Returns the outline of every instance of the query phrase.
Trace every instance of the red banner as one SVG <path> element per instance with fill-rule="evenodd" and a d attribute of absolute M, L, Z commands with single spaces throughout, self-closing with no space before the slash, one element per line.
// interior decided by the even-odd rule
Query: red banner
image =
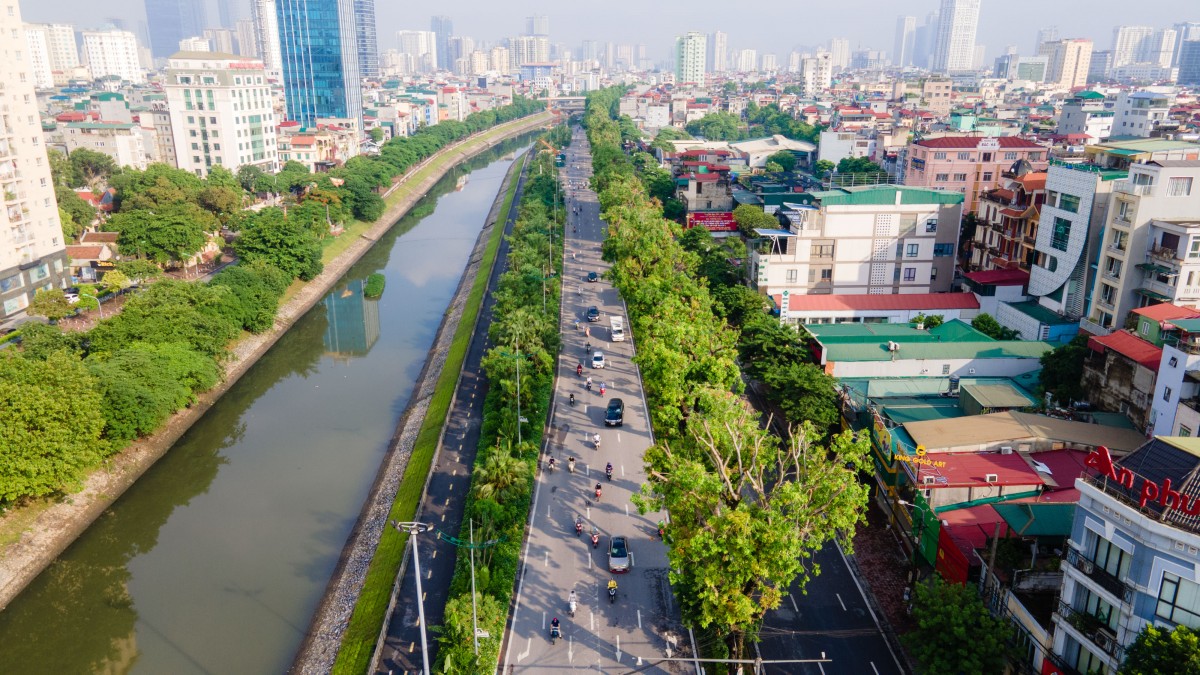
<path fill-rule="evenodd" d="M 737 231 L 737 225 L 734 219 L 732 212 L 693 212 L 687 214 L 686 221 L 686 227 L 690 228 L 698 225 L 702 226 L 711 231 Z"/>

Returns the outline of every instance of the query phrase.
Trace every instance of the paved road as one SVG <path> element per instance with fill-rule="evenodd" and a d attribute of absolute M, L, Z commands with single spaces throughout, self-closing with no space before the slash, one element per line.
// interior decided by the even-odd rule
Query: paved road
<path fill-rule="evenodd" d="M 825 664 L 789 664 L 767 665 L 765 671 L 769 674 L 805 674 L 862 673 L 870 675 L 903 674 L 878 627 L 843 557 L 835 544 L 830 543 L 814 557 L 822 573 L 809 583 L 807 596 L 794 587 L 778 609 L 767 614 L 761 634 L 762 640 L 758 646 L 759 652 L 764 660 L 807 659 L 820 659 L 822 654 L 833 662 Z"/>
<path fill-rule="evenodd" d="M 443 443 L 420 511 L 422 520 L 464 539 L 468 533 L 460 531 L 465 503 L 457 496 L 468 494 L 478 444 L 483 405 L 487 391 L 487 381 L 480 366 L 481 360 L 489 346 L 487 337 L 494 303 L 493 293 L 508 253 L 509 242 L 504 238 L 501 243 L 481 309 L 478 323 L 465 360 L 453 407 L 448 415 Z M 410 564 L 406 570 L 394 612 L 388 619 L 388 633 L 377 673 L 422 673 L 422 659 L 414 574 L 414 566 Z M 427 626 L 439 626 L 442 622 L 457 551 L 453 545 L 429 535 L 422 535 L 418 544 Z M 509 234 L 516 218 L 525 175 L 524 170 L 519 174 L 517 192 L 503 226 Z M 431 669 L 436 657 L 438 636 L 430 631 L 428 638 Z"/>
<path fill-rule="evenodd" d="M 616 290 L 605 280 L 589 284 L 585 279 L 588 271 L 604 272 L 608 266 L 600 260 L 600 243 L 605 235 L 595 194 L 585 188 L 592 161 L 583 132 L 576 131 L 563 172 L 571 215 L 567 234 L 562 316 L 564 331 L 550 430 L 543 450 L 557 460 L 558 470 L 541 472 L 536 483 L 532 523 L 523 557 L 521 578 L 511 627 L 502 661 L 505 672 L 591 670 L 622 673 L 644 665 L 642 672 L 693 672 L 689 664 L 676 664 L 668 669 L 638 660 L 665 656 L 671 642 L 674 656 L 690 642 L 678 622 L 678 607 L 670 591 L 665 548 L 656 534 L 660 514 L 639 515 L 629 498 L 644 482 L 642 455 L 652 442 L 639 376 L 632 362 L 633 341 L 610 342 L 608 327 L 611 316 L 627 317 Z M 626 535 L 634 564 L 629 574 L 610 575 L 607 570 L 607 546 L 612 535 Z M 625 401 L 624 427 L 604 427 L 606 402 L 616 396 Z M 607 367 L 593 371 L 585 342 L 604 352 Z M 551 646 L 548 623 L 556 616 L 562 621 L 563 640 Z M 616 603 L 609 603 L 605 586 L 614 575 L 620 585 Z M 568 616 L 567 597 L 573 589 L 581 600 L 575 618 Z M 601 321 L 588 324 L 584 312 L 593 305 L 601 311 Z M 576 537 L 573 524 L 577 516 L 585 518 L 585 535 Z M 594 527 L 600 532 L 600 547 L 593 549 L 588 536 Z M 611 483 L 604 478 L 605 464 L 615 465 Z M 602 499 L 597 502 L 592 493 L 597 482 L 602 483 Z M 602 438 L 597 451 L 588 439 L 597 432 Z M 583 379 L 590 375 L 596 386 L 588 393 Z M 566 467 L 569 457 L 578 458 L 572 475 Z M 602 398 L 596 390 L 602 381 L 608 389 Z M 585 365 L 584 377 L 575 375 L 578 363 Z M 569 405 L 568 396 L 574 393 L 577 405 Z"/>

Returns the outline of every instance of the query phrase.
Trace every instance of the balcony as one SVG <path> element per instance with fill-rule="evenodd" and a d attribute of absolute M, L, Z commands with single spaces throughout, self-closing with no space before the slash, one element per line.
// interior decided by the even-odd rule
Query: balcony
<path fill-rule="evenodd" d="M 1057 669 L 1065 675 L 1084 675 L 1073 667 L 1067 664 L 1065 659 L 1052 651 L 1047 651 L 1045 655 L 1047 660 L 1051 662 Z"/>
<path fill-rule="evenodd" d="M 1111 629 L 1097 616 L 1082 610 L 1077 609 L 1061 600 L 1056 612 L 1062 622 L 1068 624 L 1103 653 L 1121 662 L 1124 657 L 1123 649 L 1117 641 L 1115 632 Z"/>
<path fill-rule="evenodd" d="M 1068 544 L 1067 551 L 1067 561 L 1074 567 L 1102 588 L 1128 605 L 1132 602 L 1134 591 L 1131 586 L 1123 582 L 1117 577 L 1096 564 L 1082 552 Z"/>
<path fill-rule="evenodd" d="M 1026 235 L 1022 235 L 1022 242 L 1026 245 L 1031 246 L 1031 247 L 1036 245 L 1036 238 L 1032 236 Z"/>
<path fill-rule="evenodd" d="M 1182 261 L 1177 250 L 1163 247 L 1155 247 L 1148 252 L 1148 256 L 1151 258 L 1168 262 L 1178 264 Z"/>
<path fill-rule="evenodd" d="M 1113 190 L 1125 194 L 1137 196 L 1146 196 L 1152 194 L 1153 184 L 1136 184 L 1128 180 L 1122 180 L 1113 182 Z"/>

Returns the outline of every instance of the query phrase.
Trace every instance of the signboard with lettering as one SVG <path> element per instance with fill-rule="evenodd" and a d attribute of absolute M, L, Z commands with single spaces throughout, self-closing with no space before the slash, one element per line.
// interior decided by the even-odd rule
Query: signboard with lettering
<path fill-rule="evenodd" d="M 1108 450 L 1105 446 L 1099 446 L 1085 459 L 1085 466 L 1095 469 L 1103 476 L 1132 491 L 1134 490 L 1136 481 L 1141 481 L 1138 491 L 1138 506 L 1144 508 L 1150 503 L 1156 503 L 1163 511 L 1178 510 L 1190 516 L 1200 515 L 1200 498 L 1193 498 L 1172 488 L 1172 478 L 1163 478 L 1161 483 L 1152 482 L 1123 467 L 1116 467 Z"/>
<path fill-rule="evenodd" d="M 737 225 L 734 219 L 732 212 L 694 212 L 687 214 L 686 223 L 686 227 L 690 228 L 698 225 L 702 226 L 711 231 L 737 231 Z"/>
<path fill-rule="evenodd" d="M 782 290 L 780 306 L 780 315 L 781 323 L 785 323 L 788 321 L 790 314 L 789 301 L 790 303 L 789 294 L 789 290 Z"/>

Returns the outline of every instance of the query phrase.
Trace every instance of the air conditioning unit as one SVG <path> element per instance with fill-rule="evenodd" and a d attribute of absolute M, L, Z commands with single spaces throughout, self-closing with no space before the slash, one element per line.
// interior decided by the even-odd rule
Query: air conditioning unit
<path fill-rule="evenodd" d="M 1000 453 L 1003 455 L 1009 455 L 1013 454 L 1013 448 L 1010 446 L 1002 446 L 1000 449 Z"/>
<path fill-rule="evenodd" d="M 893 352 L 897 352 L 899 349 L 899 344 L 893 341 L 888 341 L 888 351 Z"/>
<path fill-rule="evenodd" d="M 924 476 L 922 481 L 924 485 L 931 485 L 936 484 L 936 476 Z"/>
<path fill-rule="evenodd" d="M 985 475 L 985 481 L 988 483 L 996 483 L 998 480 L 998 474 L 990 473 Z"/>

